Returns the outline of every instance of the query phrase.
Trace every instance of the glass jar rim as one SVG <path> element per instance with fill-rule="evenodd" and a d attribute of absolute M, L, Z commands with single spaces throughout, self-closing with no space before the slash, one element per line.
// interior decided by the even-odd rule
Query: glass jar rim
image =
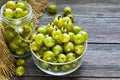
<path fill-rule="evenodd" d="M 21 20 L 26 18 L 32 15 L 33 17 L 32 12 L 32 8 L 30 4 L 24 1 L 15 1 L 18 2 L 22 2 L 26 3 L 29 8 L 29 13 L 25 16 L 20 18 L 14 19 L 16 18 L 7 18 L 3 15 L 3 11 L 6 5 L 5 3 L 1 8 L 0 13 L 1 18 L 5 20 L 6 21 L 12 20 L 11 21 L 17 20 Z"/>
<path fill-rule="evenodd" d="M 37 58 L 39 60 L 48 64 L 55 65 L 63 65 L 72 63 L 76 61 L 82 57 L 83 55 L 84 57 L 85 51 L 86 53 L 87 47 L 88 46 L 87 43 L 88 45 L 87 40 L 85 43 L 85 49 L 83 53 L 82 54 L 82 55 L 81 55 L 74 60 L 68 62 L 62 63 L 58 63 L 48 62 L 42 59 L 35 54 L 31 48 L 30 46 L 30 48 L 33 55 L 33 57 L 34 55 L 36 59 Z"/>

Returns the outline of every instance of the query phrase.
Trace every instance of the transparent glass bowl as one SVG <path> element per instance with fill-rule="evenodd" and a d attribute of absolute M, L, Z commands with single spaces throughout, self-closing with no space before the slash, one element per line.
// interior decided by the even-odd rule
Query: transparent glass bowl
<path fill-rule="evenodd" d="M 84 45 L 85 46 L 85 50 L 84 50 L 83 54 L 74 60 L 69 62 L 63 63 L 57 63 L 47 62 L 44 60 L 38 57 L 32 50 L 31 48 L 32 56 L 32 57 L 36 66 L 41 70 L 46 73 L 51 75 L 58 76 L 66 75 L 71 73 L 78 69 L 81 65 L 82 63 L 82 59 L 87 49 L 87 40 Z"/>

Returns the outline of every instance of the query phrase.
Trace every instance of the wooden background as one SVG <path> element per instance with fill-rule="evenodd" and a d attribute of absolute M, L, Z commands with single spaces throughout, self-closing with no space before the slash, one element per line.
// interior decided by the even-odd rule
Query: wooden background
<path fill-rule="evenodd" d="M 89 33 L 88 48 L 83 61 L 84 61 L 82 65 L 79 69 L 72 73 L 71 74 L 59 77 L 49 75 L 43 72 L 36 67 L 31 58 L 29 59 L 28 60 L 26 66 L 26 72 L 24 76 L 22 77 L 14 77 L 10 79 L 13 80 L 120 80 L 120 0 L 49 0 L 50 3 L 53 3 L 57 5 L 58 7 L 58 13 L 63 14 L 63 8 L 66 6 L 70 6 L 73 10 L 73 14 L 75 15 L 75 19 L 74 24 L 77 25 L 81 25 L 83 29 L 87 31 Z M 53 19 L 53 15 L 50 15 L 46 12 L 42 18 L 40 20 L 40 25 L 45 24 L 45 25 Z M 0 6 L 7 1 L 8 0 L 0 0 Z"/>

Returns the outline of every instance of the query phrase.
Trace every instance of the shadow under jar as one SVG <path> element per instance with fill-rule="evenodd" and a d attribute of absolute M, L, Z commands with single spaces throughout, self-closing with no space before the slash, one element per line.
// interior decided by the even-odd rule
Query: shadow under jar
<path fill-rule="evenodd" d="M 34 30 L 34 27 L 33 14 L 31 5 L 26 2 L 22 2 L 25 4 L 26 4 L 26 11 L 28 12 L 27 15 L 24 16 L 19 18 L 6 18 L 3 13 L 4 13 L 5 7 L 6 9 L 6 4 L 4 4 L 1 8 L 1 13 L 0 15 L 2 19 L 2 23 L 4 31 L 3 33 L 4 35 L 5 40 L 7 45 L 14 57 L 19 58 L 23 58 L 27 57 L 31 55 L 30 50 L 29 44 L 30 42 L 30 38 Z"/>

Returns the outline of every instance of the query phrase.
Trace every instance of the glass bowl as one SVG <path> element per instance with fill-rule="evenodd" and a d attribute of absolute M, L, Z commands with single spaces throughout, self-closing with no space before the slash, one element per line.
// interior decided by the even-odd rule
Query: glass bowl
<path fill-rule="evenodd" d="M 74 60 L 69 62 L 63 63 L 57 63 L 47 62 L 44 60 L 40 58 L 34 53 L 32 49 L 31 48 L 32 56 L 33 60 L 35 64 L 39 69 L 48 74 L 56 76 L 60 76 L 69 74 L 73 72 L 78 69 L 81 65 L 83 61 L 82 60 L 83 57 L 87 49 L 87 40 L 84 45 L 85 47 L 85 49 L 83 53 L 81 54 L 83 55 L 81 55 Z"/>

